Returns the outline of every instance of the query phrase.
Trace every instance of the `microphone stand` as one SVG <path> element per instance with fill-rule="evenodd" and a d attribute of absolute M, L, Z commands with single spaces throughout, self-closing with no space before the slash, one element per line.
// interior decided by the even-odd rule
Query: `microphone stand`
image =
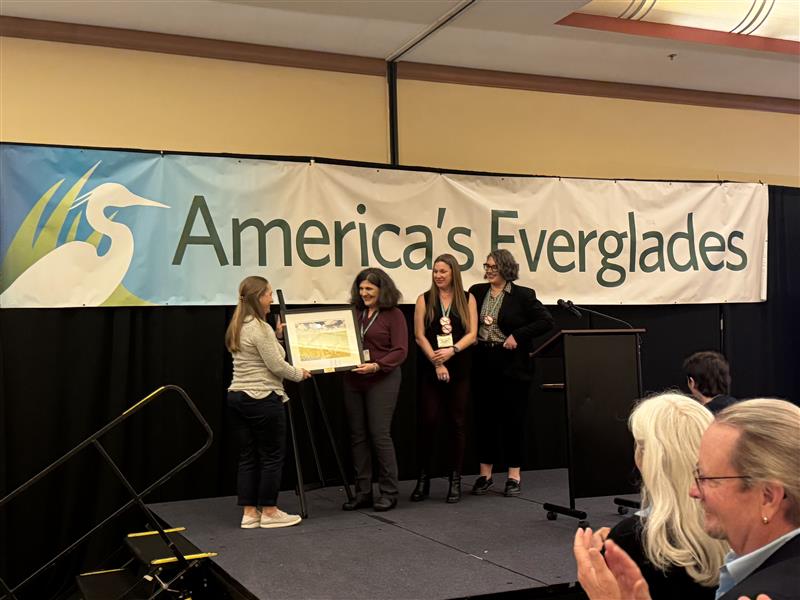
<path fill-rule="evenodd" d="M 605 313 L 574 304 L 570 301 L 566 301 L 570 308 L 574 308 L 580 311 L 605 318 L 622 324 L 628 328 L 633 329 L 634 328 L 632 324 L 628 322 L 618 318 L 612 316 Z"/>

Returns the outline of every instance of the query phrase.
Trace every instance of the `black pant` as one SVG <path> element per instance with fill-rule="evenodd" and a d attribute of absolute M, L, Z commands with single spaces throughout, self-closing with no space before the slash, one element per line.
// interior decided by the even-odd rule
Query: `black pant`
<path fill-rule="evenodd" d="M 237 483 L 238 504 L 242 506 L 276 506 L 280 483 L 285 451 L 286 427 L 286 416 L 281 396 L 273 392 L 264 399 L 255 399 L 243 392 L 229 390 L 227 399 L 232 426 L 239 444 L 239 459 Z"/>
<path fill-rule="evenodd" d="M 468 373 L 462 373 L 448 382 L 439 381 L 425 373 L 420 373 L 421 381 L 418 421 L 419 425 L 418 459 L 420 470 L 430 473 L 431 462 L 435 444 L 438 424 L 443 413 L 448 433 L 448 471 L 461 472 L 466 441 L 465 426 L 467 401 L 470 387 Z M 423 367 L 433 369 L 430 364 Z"/>
<path fill-rule="evenodd" d="M 349 425 L 354 468 L 356 473 L 356 494 L 370 494 L 372 490 L 372 449 L 378 462 L 379 470 L 378 482 L 380 494 L 387 496 L 396 496 L 398 492 L 398 471 L 394 446 L 391 436 L 391 424 L 396 405 L 401 378 L 401 369 L 397 368 L 365 391 L 354 390 L 345 386 L 344 403 Z"/>
<path fill-rule="evenodd" d="M 489 346 L 480 344 L 475 349 L 473 387 L 474 401 L 476 409 L 476 423 L 478 460 L 484 464 L 498 464 L 504 459 L 508 468 L 521 467 L 525 458 L 525 433 L 527 408 L 531 382 L 502 374 L 508 363 L 512 351 L 503 349 L 501 345 Z"/>

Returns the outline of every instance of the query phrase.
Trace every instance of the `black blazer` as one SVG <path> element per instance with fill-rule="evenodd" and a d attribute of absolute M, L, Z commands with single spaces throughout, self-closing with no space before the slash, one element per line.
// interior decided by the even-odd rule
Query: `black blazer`
<path fill-rule="evenodd" d="M 704 405 L 708 410 L 715 414 L 737 402 L 736 398 L 725 394 L 721 394 L 712 398 L 712 400 Z"/>
<path fill-rule="evenodd" d="M 536 297 L 535 291 L 530 288 L 516 285 L 512 281 L 510 292 L 506 294 L 500 307 L 497 324 L 502 333 L 507 336 L 513 335 L 518 345 L 516 351 L 509 351 L 510 359 L 503 375 L 529 381 L 532 374 L 532 362 L 529 355 L 532 350 L 533 340 L 554 327 L 554 320 L 549 312 Z M 468 290 L 475 297 L 479 312 L 490 287 L 490 283 L 477 283 Z"/>
<path fill-rule="evenodd" d="M 800 535 L 797 535 L 782 546 L 774 553 L 759 567 L 741 582 L 723 595 L 719 600 L 736 600 L 743 595 L 747 596 L 754 600 L 758 594 L 767 594 L 771 600 L 797 600 L 800 596 Z"/>

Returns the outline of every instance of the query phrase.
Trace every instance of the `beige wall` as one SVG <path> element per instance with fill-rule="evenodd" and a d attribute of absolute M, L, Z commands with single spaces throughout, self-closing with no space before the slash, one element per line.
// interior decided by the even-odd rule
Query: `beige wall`
<path fill-rule="evenodd" d="M 442 168 L 605 178 L 684 179 L 724 179 L 778 184 L 800 187 L 800 116 L 796 115 L 693 106 L 414 81 L 399 82 L 400 159 L 405 164 L 433 166 Z"/>
<path fill-rule="evenodd" d="M 389 161 L 385 78 L 279 67 L 256 64 L 0 37 L 0 136 L 3 141 L 214 152 L 325 156 L 351 160 L 383 162 Z"/>
<path fill-rule="evenodd" d="M 4 141 L 189 151 L 319 156 L 359 161 L 389 162 L 386 85 L 382 77 L 358 75 L 0 37 L 0 138 Z M 711 108 L 402 80 L 398 83 L 400 159 L 403 164 L 458 169 L 610 178 L 725 179 L 800 186 L 800 115 Z"/>

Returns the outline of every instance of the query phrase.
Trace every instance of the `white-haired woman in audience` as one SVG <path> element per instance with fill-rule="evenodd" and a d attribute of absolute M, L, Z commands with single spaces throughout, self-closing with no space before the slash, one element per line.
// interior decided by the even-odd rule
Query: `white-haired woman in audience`
<path fill-rule="evenodd" d="M 728 548 L 726 543 L 710 538 L 703 530 L 703 509 L 689 497 L 701 437 L 713 420 L 711 412 L 690 398 L 679 393 L 665 393 L 643 400 L 629 417 L 629 426 L 635 441 L 635 460 L 642 477 L 641 497 L 643 509 L 635 515 L 622 520 L 613 529 L 603 528 L 596 533 L 593 542 L 599 548 L 606 536 L 627 552 L 639 566 L 654 600 L 682 598 L 714 599 L 721 565 Z"/>

